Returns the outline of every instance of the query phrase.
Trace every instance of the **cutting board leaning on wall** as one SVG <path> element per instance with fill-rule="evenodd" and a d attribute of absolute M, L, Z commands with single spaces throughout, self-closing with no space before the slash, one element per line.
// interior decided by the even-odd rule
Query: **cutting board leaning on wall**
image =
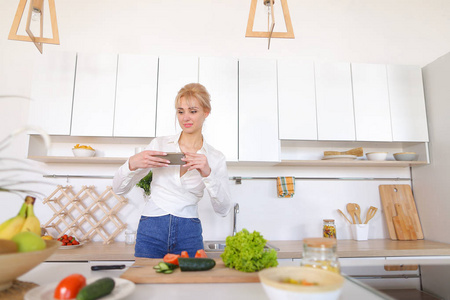
<path fill-rule="evenodd" d="M 423 234 L 412 191 L 410 185 L 380 185 L 379 190 L 390 238 L 393 240 L 409 240 L 424 239 Z M 396 213 L 400 209 L 402 213 Z"/>

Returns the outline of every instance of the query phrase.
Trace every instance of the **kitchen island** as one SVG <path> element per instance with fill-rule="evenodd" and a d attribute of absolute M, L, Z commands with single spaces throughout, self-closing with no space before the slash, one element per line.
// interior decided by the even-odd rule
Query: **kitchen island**
<path fill-rule="evenodd" d="M 170 299 L 178 299 L 195 300 L 204 299 L 225 300 L 230 299 L 237 300 L 241 299 L 246 300 L 252 299 L 265 300 L 269 299 L 266 295 L 260 283 L 192 283 L 190 284 L 136 284 L 134 290 L 124 299 L 131 300 Z M 96 277 L 119 277 L 125 270 L 91 271 L 89 267 L 93 264 L 74 262 L 69 263 L 45 262 L 18 279 L 24 281 L 33 282 L 42 286 L 56 285 L 63 278 L 74 273 L 80 273 L 88 279 Z M 393 299 L 350 278 L 346 278 L 342 294 L 340 299 L 346 300 L 359 299 L 371 300 L 382 299 Z"/>
<path fill-rule="evenodd" d="M 134 246 L 119 242 L 111 244 L 104 244 L 100 242 L 90 242 L 76 248 L 68 249 L 59 249 L 45 262 L 18 279 L 31 282 L 44 286 L 57 283 L 64 277 L 74 273 L 80 273 L 87 278 L 102 277 L 119 277 L 135 263 Z M 431 263 L 450 266 L 450 245 L 426 240 L 410 241 L 394 241 L 386 239 L 364 241 L 338 240 L 338 255 L 344 261 L 348 258 L 359 267 L 374 266 L 382 266 L 388 264 Z M 136 284 L 134 291 L 125 299 L 176 299 L 182 297 L 186 299 L 204 299 L 208 298 L 219 299 L 268 299 L 260 283 L 232 282 L 234 283 L 146 283 Z M 340 299 L 392 299 L 354 278 L 346 276 L 343 293 Z M 289 265 L 299 265 L 299 260 L 302 256 L 302 241 L 269 241 L 269 244 L 277 249 L 280 266 Z M 91 265 L 126 264 L 126 269 L 102 271 L 91 271 Z M 209 257 L 219 259 L 222 251 L 207 251 Z"/>

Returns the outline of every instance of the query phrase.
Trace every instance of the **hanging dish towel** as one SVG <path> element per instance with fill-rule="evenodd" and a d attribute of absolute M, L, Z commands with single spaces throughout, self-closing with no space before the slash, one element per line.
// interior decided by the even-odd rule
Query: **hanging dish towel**
<path fill-rule="evenodd" d="M 295 177 L 277 177 L 277 189 L 278 197 L 281 198 L 291 198 L 294 196 L 295 190 Z"/>

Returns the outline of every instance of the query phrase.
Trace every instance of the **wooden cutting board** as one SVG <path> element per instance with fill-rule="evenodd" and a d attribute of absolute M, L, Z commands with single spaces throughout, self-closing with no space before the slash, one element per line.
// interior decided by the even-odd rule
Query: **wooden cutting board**
<path fill-rule="evenodd" d="M 397 237 L 400 240 L 417 240 L 417 237 L 410 217 L 405 215 L 403 211 L 402 205 L 398 204 L 395 204 L 395 208 L 397 213 L 397 216 L 392 217 Z"/>
<path fill-rule="evenodd" d="M 382 204 L 389 233 L 391 240 L 397 240 L 398 238 L 394 226 L 393 217 L 397 215 L 395 204 L 400 204 L 403 210 L 405 216 L 410 217 L 413 229 L 416 235 L 416 239 L 424 239 L 423 234 L 414 199 L 411 189 L 410 185 L 380 185 L 379 190 Z"/>
<path fill-rule="evenodd" d="M 161 259 L 156 259 L 136 258 L 136 260 L 132 267 L 127 269 L 120 277 L 131 281 L 135 283 L 224 283 L 259 282 L 258 272 L 248 273 L 239 271 L 225 267 L 224 263 L 220 258 L 216 259 L 216 266 L 212 269 L 207 271 L 183 272 L 182 273 L 178 267 L 172 274 L 166 274 L 156 273 L 153 267 L 163 260 Z M 134 266 L 143 266 L 141 267 L 133 267 Z"/>

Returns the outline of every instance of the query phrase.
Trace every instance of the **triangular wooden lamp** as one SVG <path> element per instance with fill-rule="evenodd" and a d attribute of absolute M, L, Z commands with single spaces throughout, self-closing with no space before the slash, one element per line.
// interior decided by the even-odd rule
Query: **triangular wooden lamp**
<path fill-rule="evenodd" d="M 41 53 L 43 52 L 43 44 L 55 44 L 59 45 L 59 35 L 58 31 L 56 15 L 55 4 L 54 0 L 48 0 L 49 10 L 51 23 L 52 33 L 53 38 L 43 38 L 43 12 L 44 14 L 43 6 L 43 0 L 30 0 L 29 11 L 27 19 L 26 31 L 29 36 L 22 35 L 18 35 L 17 33 L 28 0 L 20 0 L 13 22 L 8 38 L 10 40 L 26 41 L 33 42 Z M 33 12 L 34 12 L 40 15 L 40 36 L 36 37 L 31 31 L 30 26 L 31 21 Z"/>
<path fill-rule="evenodd" d="M 267 31 L 253 31 L 253 28 L 256 11 L 257 1 L 259 0 L 252 0 L 250 10 L 248 22 L 246 32 L 246 37 L 250 37 L 269 38 L 268 47 L 270 49 L 270 42 L 271 38 L 295 38 L 292 25 L 288 7 L 287 0 L 276 0 L 281 2 L 285 24 L 286 26 L 287 32 L 273 32 L 275 23 L 273 8 L 274 0 L 262 0 L 265 6 L 270 6 L 271 10 L 271 17 L 272 21 Z"/>

